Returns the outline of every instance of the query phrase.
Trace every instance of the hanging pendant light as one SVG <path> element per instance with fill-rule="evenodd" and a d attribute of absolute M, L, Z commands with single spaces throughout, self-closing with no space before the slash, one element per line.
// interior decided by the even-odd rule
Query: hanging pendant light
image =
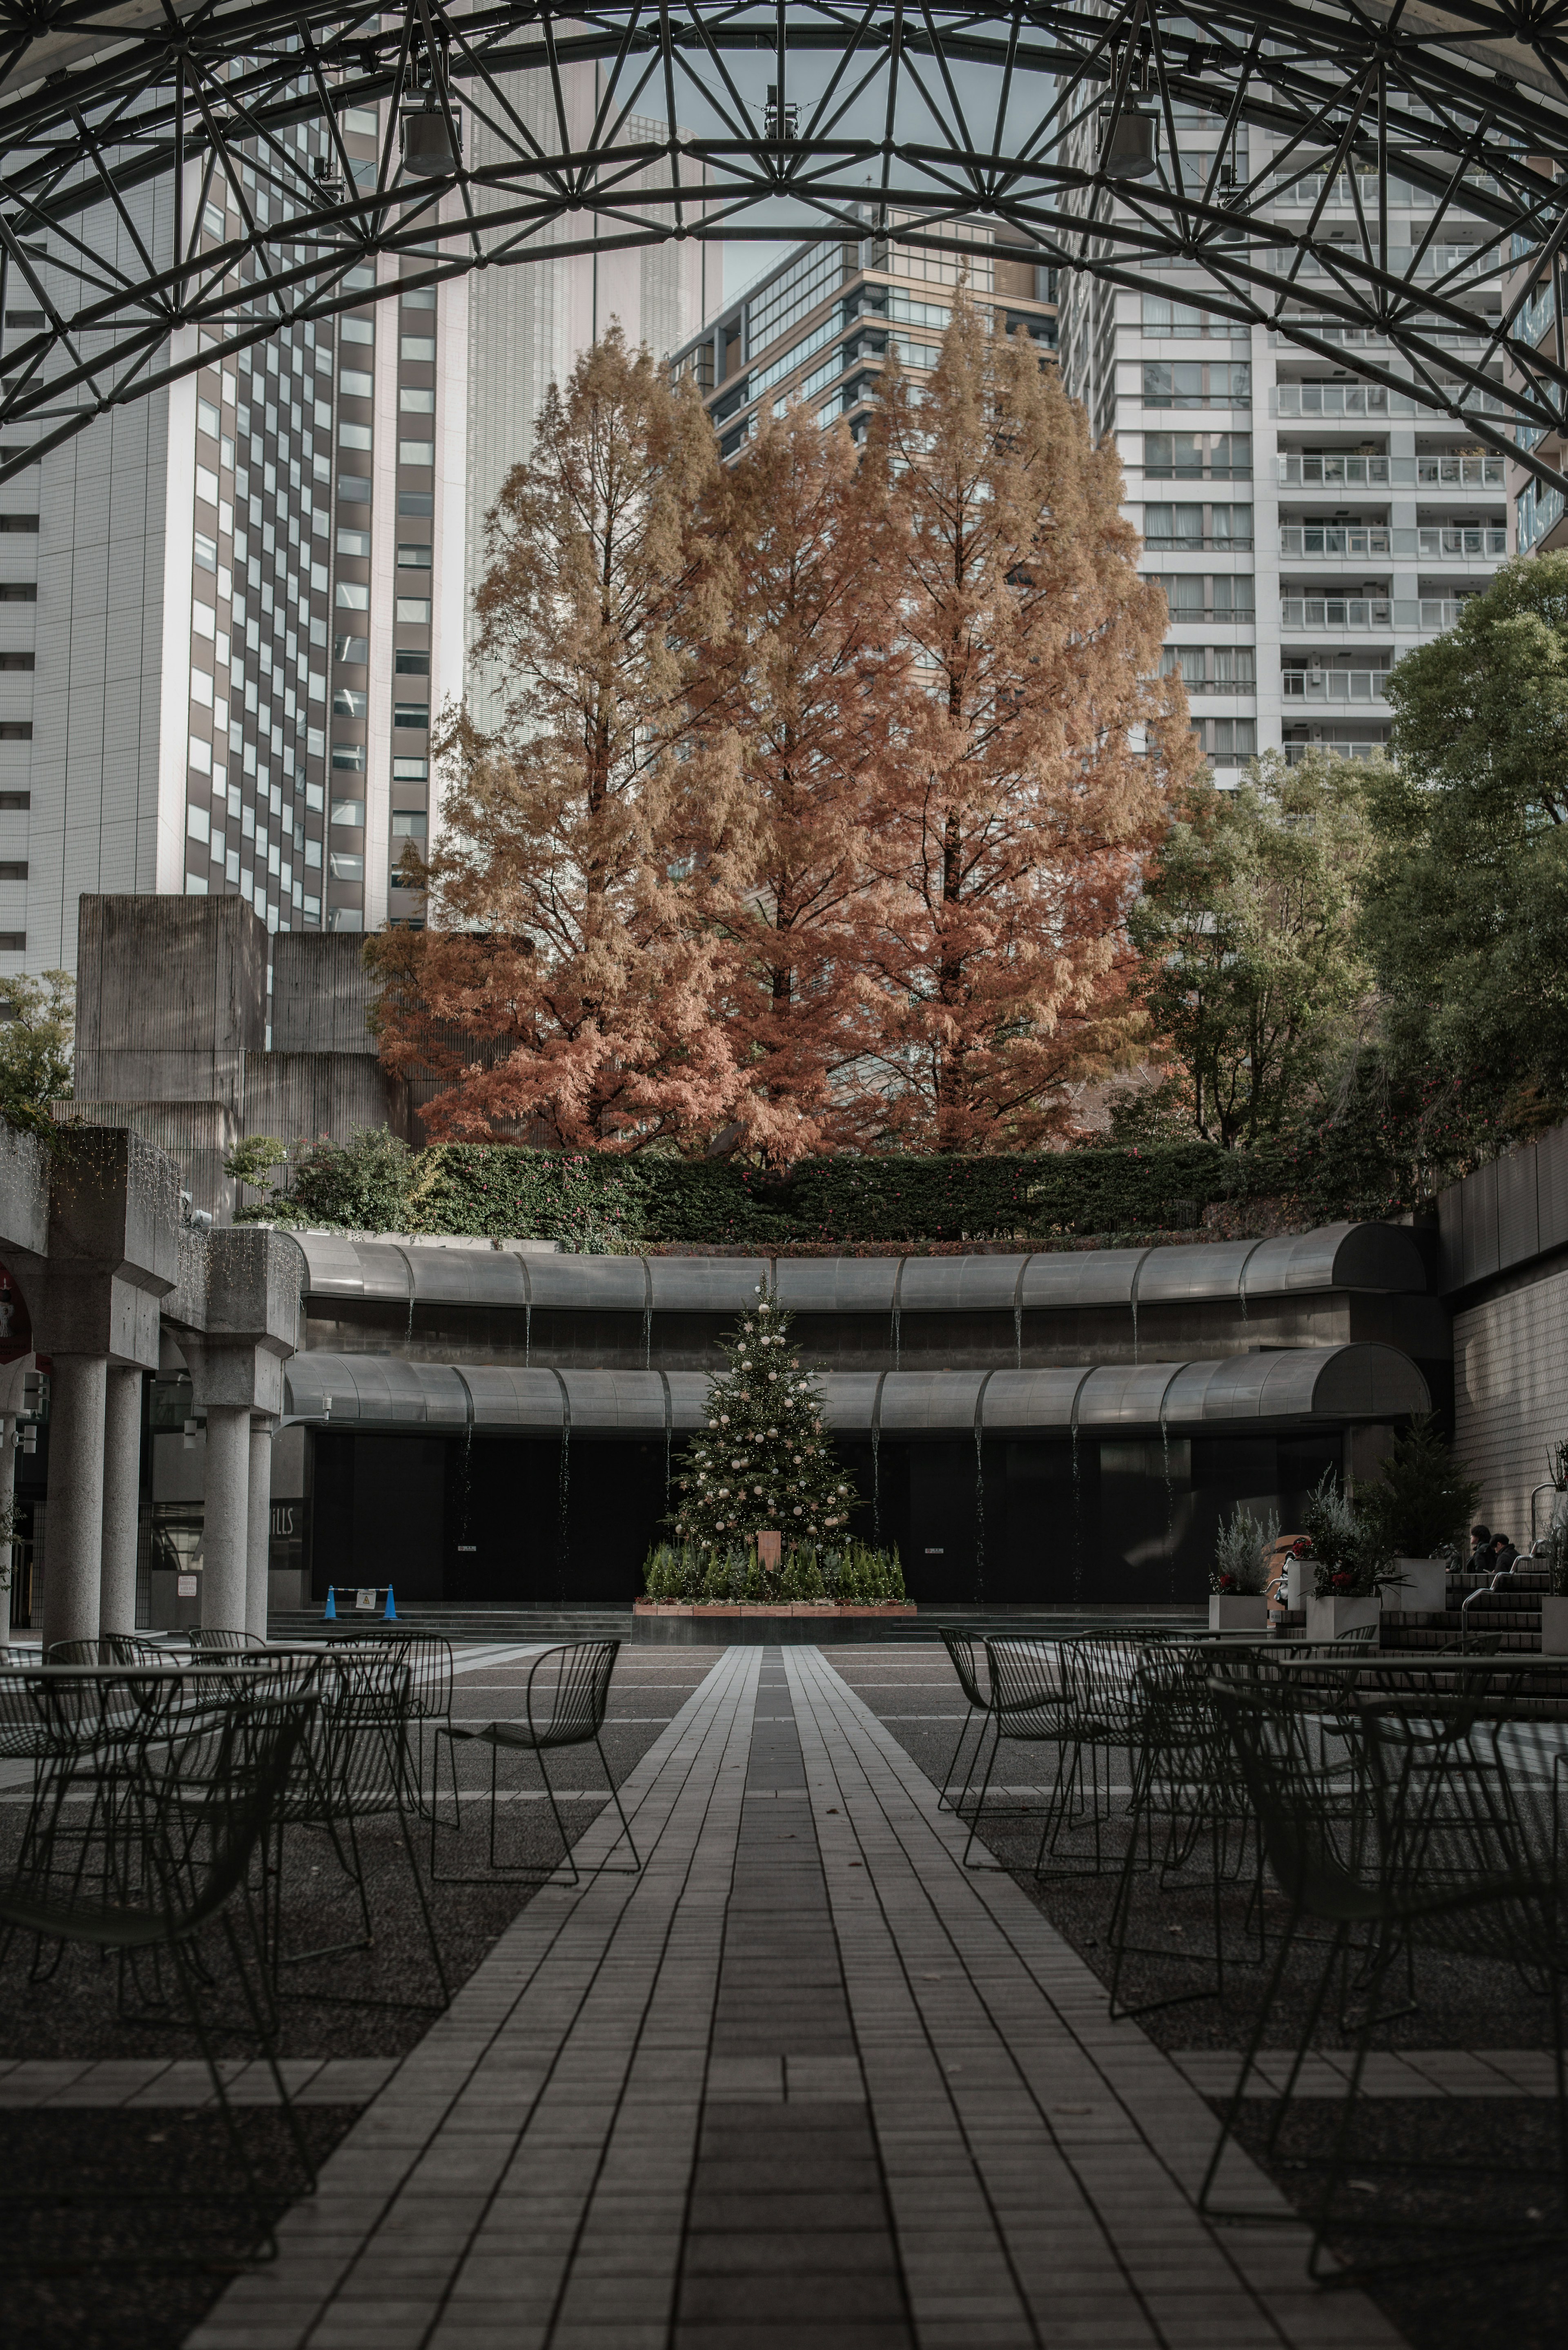
<path fill-rule="evenodd" d="M 454 116 L 451 121 L 432 91 L 423 107 L 403 112 L 400 119 L 402 167 L 409 176 L 437 177 L 455 171 L 461 162 L 461 126 Z"/>
<path fill-rule="evenodd" d="M 1103 158 L 1103 168 L 1107 177 L 1137 180 L 1152 176 L 1158 169 L 1158 119 L 1153 113 L 1133 106 L 1125 106 L 1113 122 L 1111 108 L 1101 109 L 1100 120 L 1101 133 L 1111 132 Z"/>

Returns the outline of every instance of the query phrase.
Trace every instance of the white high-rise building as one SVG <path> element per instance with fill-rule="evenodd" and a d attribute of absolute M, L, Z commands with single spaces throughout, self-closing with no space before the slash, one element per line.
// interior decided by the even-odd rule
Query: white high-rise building
<path fill-rule="evenodd" d="M 347 281 L 364 301 L 325 324 L 290 327 L 99 421 L 0 490 L 0 974 L 74 964 L 82 892 L 238 892 L 275 929 L 365 930 L 423 916 L 396 869 L 407 840 L 425 841 L 439 820 L 431 761 L 431 721 L 469 690 L 470 608 L 483 562 L 483 518 L 511 463 L 525 453 L 543 392 L 613 316 L 662 354 L 701 317 L 701 257 L 683 244 L 606 258 L 576 254 L 398 292 L 429 260 L 384 258 Z M 240 192 L 192 169 L 206 250 L 243 233 Z M 356 177 L 374 180 L 385 109 L 351 107 L 339 118 Z M 128 227 L 106 207 L 76 232 L 135 271 Z M 168 249 L 167 196 L 152 190 L 131 216 L 147 252 Z M 593 68 L 572 67 L 564 80 L 586 134 L 592 119 Z M 326 148 L 319 126 L 304 122 L 292 133 L 308 172 Z M 269 193 L 242 164 L 244 203 L 265 224 Z M 4 333 L 14 350 L 42 319 L 10 307 Z M 555 103 L 519 75 L 514 98 L 524 113 Z M 46 286 L 69 257 L 37 249 Z"/>
<path fill-rule="evenodd" d="M 1253 753 L 1282 747 L 1289 760 L 1316 742 L 1346 753 L 1383 745 L 1390 729 L 1384 681 L 1395 659 L 1452 624 L 1461 599 L 1484 588 L 1508 551 L 1506 462 L 1410 395 L 1358 378 L 1361 355 L 1397 375 L 1408 371 L 1385 338 L 1314 317 L 1312 258 L 1306 261 L 1294 309 L 1336 356 L 1324 359 L 1261 328 L 1237 327 L 1204 308 L 1204 275 L 1195 267 L 1165 270 L 1159 291 L 1123 292 L 1083 273 L 1063 277 L 1061 348 L 1066 387 L 1085 402 L 1096 435 L 1114 435 L 1127 473 L 1127 511 L 1145 537 L 1144 570 L 1165 588 L 1170 613 L 1164 662 L 1183 671 L 1194 722 L 1219 784 L 1234 783 Z M 1277 180 L 1280 224 L 1303 229 L 1324 192 L 1323 166 L 1297 146 Z M 1178 106 L 1174 116 L 1185 178 L 1211 170 L 1223 140 L 1224 116 Z M 1391 269 L 1403 272 L 1430 225 L 1434 198 L 1397 181 Z M 1501 305 L 1501 277 L 1461 297 L 1477 317 L 1473 336 L 1434 322 L 1429 338 L 1476 360 Z M 1244 128 L 1218 171 L 1249 180 L 1268 168 L 1274 145 L 1268 133 Z M 1329 187 L 1321 227 L 1350 243 L 1360 234 L 1348 174 Z M 1417 275 L 1454 268 L 1463 226 L 1444 224 L 1445 244 L 1427 249 Z"/>

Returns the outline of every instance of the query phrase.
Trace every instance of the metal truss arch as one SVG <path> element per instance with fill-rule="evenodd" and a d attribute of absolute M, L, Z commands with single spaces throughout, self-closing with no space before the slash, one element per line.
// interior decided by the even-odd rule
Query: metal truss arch
<path fill-rule="evenodd" d="M 330 0 L 67 0 L 52 9 L 0 4 L 0 482 L 100 416 L 219 354 L 368 299 L 366 270 L 421 280 L 664 240 L 857 239 L 896 227 L 900 241 L 962 251 L 977 220 L 1051 266 L 1137 288 L 1185 273 L 1196 303 L 1399 389 L 1560 488 L 1568 434 L 1568 359 L 1562 323 L 1568 202 L 1568 16 L 1482 0 L 1437 7 L 1408 0 L 1192 1 L 1179 14 L 1141 0 L 973 7 L 877 0 L 618 0 L 569 12 L 521 0 L 413 0 L 400 13 Z M 380 107 L 374 172 L 345 147 L 346 109 Z M 405 151 L 410 109 L 427 117 L 423 151 Z M 567 82 L 591 67 L 591 102 L 570 101 Z M 1182 132 L 1199 117 L 1210 128 L 1201 149 Z M 546 100 L 524 109 L 518 76 Z"/>

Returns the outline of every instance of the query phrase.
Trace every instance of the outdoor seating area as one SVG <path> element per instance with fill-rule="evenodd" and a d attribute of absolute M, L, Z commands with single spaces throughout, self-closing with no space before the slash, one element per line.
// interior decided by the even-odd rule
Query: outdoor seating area
<path fill-rule="evenodd" d="M 937 1644 L 623 1651 L 614 1640 L 472 1649 L 403 1628 L 298 1646 L 109 1640 L 0 1669 L 0 2012 L 40 2053 L 0 2064 L 0 2106 L 25 2132 L 99 2148 L 72 2177 L 11 2170 L 0 2228 L 22 2345 L 75 2337 L 215 2350 L 358 2337 L 630 2344 L 655 2324 L 681 2350 L 809 2338 L 840 2295 L 853 2344 L 1033 2343 L 1066 2309 L 1107 2339 L 1412 2345 L 1532 2343 L 1567 2272 L 1562 2016 L 1568 1832 L 1568 1662 L 1151 1631 L 987 1634 L 952 1624 Z"/>
<path fill-rule="evenodd" d="M 113 2106 L 129 2081 L 178 2080 L 204 2158 L 161 2191 L 141 2159 L 73 2164 L 68 2180 L 9 2166 L 0 2201 L 0 2242 L 25 2341 L 28 2294 L 47 2312 L 85 2275 L 116 2304 L 182 2279 L 193 2317 L 234 2272 L 276 2258 L 276 2217 L 315 2190 L 320 2153 L 348 2118 L 324 2095 L 417 2043 L 522 1898 L 492 1861 L 498 1807 L 526 1887 L 556 1877 L 600 1804 L 618 1801 L 606 1719 L 618 1643 L 582 1642 L 499 1660 L 389 1624 L 369 1636 L 281 1647 L 242 1635 L 67 1641 L 0 1664 L 0 2008 L 6 2033 L 0 2106 L 26 2103 L 29 2073 L 62 2068 Z M 505 1783 L 459 1762 L 479 1726 L 452 1721 L 454 1688 L 463 1691 L 501 1672 L 489 1733 Z M 592 1754 L 558 1793 L 538 1766 L 543 1752 L 588 1743 Z M 55 2047 L 93 2054 L 85 2066 L 51 2056 Z"/>

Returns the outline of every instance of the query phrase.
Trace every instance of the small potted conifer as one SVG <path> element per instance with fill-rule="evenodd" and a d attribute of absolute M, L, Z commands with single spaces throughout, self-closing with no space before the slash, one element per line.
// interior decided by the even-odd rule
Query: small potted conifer
<path fill-rule="evenodd" d="M 1220 1524 L 1210 1579 L 1210 1629 L 1214 1630 L 1265 1630 L 1267 1624 L 1266 1578 L 1279 1534 L 1278 1517 L 1272 1512 L 1265 1525 L 1261 1525 L 1245 1504 L 1238 1503 L 1230 1520 Z"/>
<path fill-rule="evenodd" d="M 1468 1477 L 1440 1431 L 1434 1413 L 1416 1416 L 1396 1440 L 1376 1480 L 1358 1494 L 1359 1513 L 1390 1559 L 1399 1593 L 1392 1604 L 1408 1612 L 1438 1613 L 1447 1607 L 1447 1579 L 1480 1499 L 1480 1482 Z"/>
<path fill-rule="evenodd" d="M 1310 1542 L 1314 1587 L 1306 1604 L 1306 1637 L 1313 1641 L 1331 1640 L 1365 1625 L 1380 1623 L 1384 1586 L 1397 1582 L 1393 1558 L 1378 1529 L 1341 1490 L 1332 1471 L 1326 1471 L 1303 1510 L 1303 1533 Z"/>

